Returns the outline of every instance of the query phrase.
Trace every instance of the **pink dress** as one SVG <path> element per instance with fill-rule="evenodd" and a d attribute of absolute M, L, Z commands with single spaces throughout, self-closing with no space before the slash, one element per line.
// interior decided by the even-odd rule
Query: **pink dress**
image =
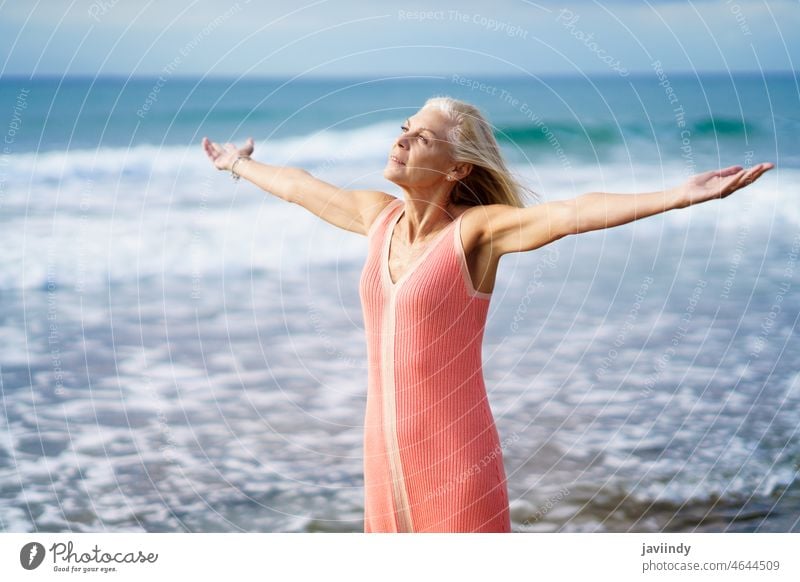
<path fill-rule="evenodd" d="M 482 369 L 482 342 L 491 294 L 479 292 L 472 288 L 460 236 L 461 215 L 442 230 L 396 283 L 391 282 L 388 263 L 391 232 L 404 211 L 405 201 L 398 199 L 389 203 L 375 220 L 368 234 L 369 252 L 359 282 L 367 342 L 368 384 L 364 431 L 365 532 L 511 532 L 502 448 L 487 398 Z"/>

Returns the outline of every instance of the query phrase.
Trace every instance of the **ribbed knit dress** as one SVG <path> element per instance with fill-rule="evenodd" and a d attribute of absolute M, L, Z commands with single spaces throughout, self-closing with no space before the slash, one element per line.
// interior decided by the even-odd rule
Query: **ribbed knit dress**
<path fill-rule="evenodd" d="M 511 532 L 508 498 L 500 440 L 487 398 L 482 369 L 481 347 L 491 294 L 479 292 L 472 287 L 460 235 L 461 215 L 436 235 L 399 280 L 393 283 L 389 271 L 389 247 L 393 231 L 406 206 L 400 198 L 386 205 L 368 231 L 368 254 L 359 283 L 367 340 L 368 382 L 364 432 L 365 532 Z"/>

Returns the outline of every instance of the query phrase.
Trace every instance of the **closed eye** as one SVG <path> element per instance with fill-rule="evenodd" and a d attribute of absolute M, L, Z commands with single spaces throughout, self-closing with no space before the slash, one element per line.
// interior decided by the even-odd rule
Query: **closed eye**
<path fill-rule="evenodd" d="M 419 135 L 418 138 L 421 141 L 426 144 L 428 143 L 428 139 L 421 135 Z M 408 127 L 402 124 L 401 129 L 404 133 L 405 132 L 408 130 Z"/>

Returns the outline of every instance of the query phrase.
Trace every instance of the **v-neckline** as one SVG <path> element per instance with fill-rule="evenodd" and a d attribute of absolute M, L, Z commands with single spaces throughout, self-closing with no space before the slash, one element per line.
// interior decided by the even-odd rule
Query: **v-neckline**
<path fill-rule="evenodd" d="M 395 227 L 401 217 L 405 212 L 405 202 L 395 215 L 388 225 L 384 242 L 383 254 L 383 258 L 382 262 L 386 280 L 390 289 L 395 290 L 399 288 L 418 267 L 430 253 L 438 244 L 446 232 L 454 225 L 461 215 L 457 217 L 446 226 L 440 230 L 437 234 L 428 244 L 422 254 L 411 263 L 400 278 L 395 283 L 392 280 L 389 263 L 391 242 L 393 237 Z"/>

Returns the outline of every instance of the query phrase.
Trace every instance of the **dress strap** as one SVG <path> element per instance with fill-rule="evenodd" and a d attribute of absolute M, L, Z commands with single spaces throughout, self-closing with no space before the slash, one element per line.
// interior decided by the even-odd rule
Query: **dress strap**
<path fill-rule="evenodd" d="M 392 215 L 393 210 L 398 207 L 402 206 L 403 202 L 400 198 L 396 198 L 387 204 L 375 218 L 369 228 L 367 234 L 368 238 L 373 237 L 376 231 L 386 226 L 388 218 Z"/>

